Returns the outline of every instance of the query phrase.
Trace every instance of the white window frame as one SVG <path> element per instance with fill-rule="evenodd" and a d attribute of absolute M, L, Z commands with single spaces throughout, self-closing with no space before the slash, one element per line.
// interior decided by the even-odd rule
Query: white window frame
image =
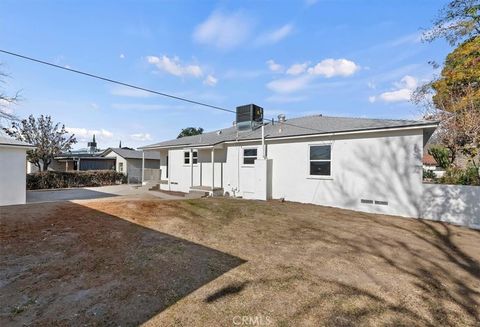
<path fill-rule="evenodd" d="M 309 179 L 333 179 L 333 164 L 332 166 L 333 158 L 333 143 L 331 142 L 322 142 L 320 143 L 313 143 L 308 145 L 308 150 L 307 157 L 308 155 L 307 164 L 307 175 Z M 312 160 L 310 159 L 311 151 L 311 147 L 315 147 L 313 146 L 330 146 L 330 159 L 328 160 L 324 159 L 320 160 Z M 311 170 L 310 165 L 312 161 L 315 162 L 329 162 L 330 164 L 330 175 L 311 175 Z"/>
<path fill-rule="evenodd" d="M 190 150 L 184 150 L 183 157 L 183 165 L 186 166 L 190 166 L 190 162 L 192 161 L 194 166 L 197 165 L 198 165 L 198 150 L 192 150 L 190 153 Z M 184 162 L 188 159 L 188 163 Z M 188 153 L 188 156 L 185 156 L 186 153 Z M 190 154 L 191 152 L 191 156 Z"/>
<path fill-rule="evenodd" d="M 119 162 L 119 172 L 123 173 L 124 171 L 124 166 L 123 162 Z"/>
<path fill-rule="evenodd" d="M 245 158 L 255 158 L 255 160 L 258 159 L 258 147 L 242 147 L 242 166 L 250 167 L 254 166 L 255 162 L 251 164 L 245 163 Z M 245 150 L 251 150 L 253 149 L 257 151 L 257 152 L 256 156 L 244 156 Z"/>

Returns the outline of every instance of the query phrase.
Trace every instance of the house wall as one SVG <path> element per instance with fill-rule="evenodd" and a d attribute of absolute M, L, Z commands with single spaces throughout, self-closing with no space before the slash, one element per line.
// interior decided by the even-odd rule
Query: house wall
<path fill-rule="evenodd" d="M 6 147 L 0 147 L 0 205 L 24 204 L 26 200 L 26 150 L 22 148 Z"/>
<path fill-rule="evenodd" d="M 293 139 L 287 140 L 267 141 L 266 149 L 268 160 L 258 160 L 255 165 L 243 165 L 243 149 L 257 147 L 258 158 L 262 155 L 260 142 L 229 144 L 224 152 L 226 162 L 217 164 L 222 165 L 224 191 L 232 196 L 239 196 L 249 199 L 262 199 L 269 198 L 343 208 L 359 211 L 437 220 L 480 228 L 480 187 L 472 186 L 424 184 L 422 180 L 423 131 L 413 130 L 353 134 L 338 136 Z M 309 146 L 316 144 L 331 144 L 331 177 L 309 176 Z M 172 179 L 171 190 L 188 192 L 190 185 L 190 165 L 183 165 L 183 150 L 170 150 Z M 205 176 L 211 168 L 209 160 L 202 154 L 198 156 L 206 161 L 202 165 L 202 185 L 211 185 L 211 176 Z M 198 175 L 198 164 L 194 168 L 194 174 Z M 362 199 L 371 201 L 374 203 L 362 203 Z"/>
<path fill-rule="evenodd" d="M 116 158 L 115 169 L 117 172 L 121 172 L 125 174 L 127 173 L 127 160 L 122 157 L 121 157 L 114 152 L 112 151 L 111 151 L 104 157 L 112 158 Z M 120 163 L 124 164 L 123 165 L 123 171 L 120 171 Z"/>
<path fill-rule="evenodd" d="M 126 173 L 128 178 L 128 182 L 131 183 L 141 183 L 142 179 L 142 159 L 126 159 L 127 164 L 127 168 Z M 145 159 L 145 168 L 148 169 L 159 169 L 159 161 L 157 160 L 149 159 Z"/>
<path fill-rule="evenodd" d="M 407 131 L 354 134 L 343 136 L 277 141 L 267 143 L 267 156 L 271 161 L 271 198 L 306 203 L 311 203 L 369 212 L 394 214 L 405 216 L 419 216 L 419 198 L 422 188 L 422 165 L 421 161 L 423 140 L 423 133 L 420 129 Z M 228 148 L 225 182 L 227 192 L 247 198 L 255 198 L 255 167 L 242 165 L 243 148 L 258 146 L 258 155 L 262 154 L 260 144 L 252 144 L 233 145 Z M 326 178 L 309 176 L 309 147 L 313 144 L 332 144 L 331 177 Z M 377 201 L 387 201 L 388 205 L 361 203 L 361 199 Z"/>
<path fill-rule="evenodd" d="M 422 217 L 427 219 L 438 220 L 472 227 L 476 228 L 480 228 L 480 186 L 451 185 L 431 184 L 423 184 L 422 209 Z"/>
<path fill-rule="evenodd" d="M 104 157 L 114 158 L 116 159 L 115 170 L 120 173 L 120 163 L 124 164 L 123 165 L 123 172 L 128 178 L 128 183 L 141 183 L 142 177 L 142 159 L 126 159 L 120 156 L 116 152 L 111 151 Z M 145 159 L 145 168 L 150 169 L 159 169 L 160 165 L 160 161 L 153 159 Z"/>

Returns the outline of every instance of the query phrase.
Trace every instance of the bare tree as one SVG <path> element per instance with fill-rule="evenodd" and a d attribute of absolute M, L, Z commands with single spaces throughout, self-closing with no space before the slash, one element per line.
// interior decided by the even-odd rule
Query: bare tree
<path fill-rule="evenodd" d="M 16 92 L 14 96 L 6 94 L 6 93 L 2 87 L 0 87 L 0 127 L 2 127 L 2 123 L 7 122 L 18 119 L 9 108 L 13 103 L 14 104 L 20 99 L 19 92 Z M 0 84 L 5 84 L 5 79 L 9 76 L 5 73 L 0 71 Z"/>
<path fill-rule="evenodd" d="M 64 126 L 59 123 L 53 123 L 51 117 L 42 115 L 36 119 L 32 114 L 29 118 L 21 121 L 11 121 L 11 128 L 4 128 L 4 131 L 9 135 L 17 139 L 34 145 L 36 149 L 27 151 L 27 160 L 31 162 L 41 170 L 46 171 L 54 158 L 55 155 L 70 150 L 72 145 L 77 142 L 74 134 L 69 135 Z"/>

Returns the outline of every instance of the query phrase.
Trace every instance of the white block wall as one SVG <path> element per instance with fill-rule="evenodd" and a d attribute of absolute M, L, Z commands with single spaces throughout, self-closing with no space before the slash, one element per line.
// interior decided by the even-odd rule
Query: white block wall
<path fill-rule="evenodd" d="M 0 205 L 24 204 L 26 200 L 26 150 L 22 148 L 6 147 L 0 147 Z"/>

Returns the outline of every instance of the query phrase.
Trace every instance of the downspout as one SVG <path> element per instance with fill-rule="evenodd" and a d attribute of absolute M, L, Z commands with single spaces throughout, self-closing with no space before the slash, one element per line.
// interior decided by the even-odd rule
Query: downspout
<path fill-rule="evenodd" d="M 261 129 L 261 133 L 262 149 L 262 159 L 266 159 L 266 155 L 265 138 L 265 133 L 264 124 L 262 124 Z"/>
<path fill-rule="evenodd" d="M 142 176 L 141 174 L 142 185 L 144 185 L 144 181 L 145 173 L 144 175 L 145 169 L 145 153 L 142 149 Z"/>

